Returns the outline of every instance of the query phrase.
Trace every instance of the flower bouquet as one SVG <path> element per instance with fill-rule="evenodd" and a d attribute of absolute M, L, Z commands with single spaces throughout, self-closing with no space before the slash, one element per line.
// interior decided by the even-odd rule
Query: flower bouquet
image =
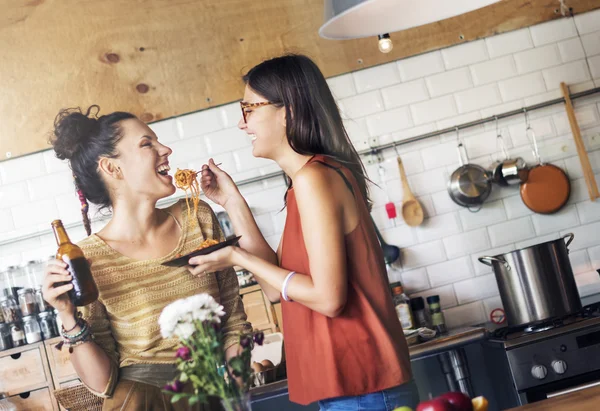
<path fill-rule="evenodd" d="M 208 397 L 219 397 L 226 411 L 250 411 L 248 389 L 253 372 L 250 366 L 251 352 L 254 342 L 261 346 L 265 335 L 261 332 L 240 335 L 239 341 L 240 349 L 237 356 L 233 357 L 226 363 L 222 332 L 220 326 L 221 318 L 225 313 L 222 307 L 209 294 L 199 294 L 188 298 L 177 300 L 164 308 L 159 318 L 161 333 L 164 338 L 178 337 L 182 345 L 176 352 L 176 362 L 179 375 L 174 381 L 166 385 L 163 390 L 172 395 L 171 403 L 184 399 L 192 406 L 197 403 L 208 403 Z M 183 391 L 186 384 L 191 388 Z"/>

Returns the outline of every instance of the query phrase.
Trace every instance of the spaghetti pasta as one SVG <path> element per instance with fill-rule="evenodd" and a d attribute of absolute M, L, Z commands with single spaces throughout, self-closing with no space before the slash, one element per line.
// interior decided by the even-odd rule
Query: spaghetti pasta
<path fill-rule="evenodd" d="M 199 247 L 194 250 L 195 251 L 199 250 L 215 245 L 219 243 L 217 240 L 211 239 L 206 239 L 201 243 Z M 182 254 L 178 254 L 176 257 L 178 258 L 183 256 Z"/>
<path fill-rule="evenodd" d="M 186 195 L 186 203 L 188 206 L 188 218 L 191 218 L 190 212 L 189 201 L 190 196 L 193 203 L 193 211 L 195 216 L 197 212 L 200 194 L 200 187 L 197 178 L 198 172 L 188 169 L 180 169 L 178 168 L 174 176 L 175 186 L 185 191 Z"/>

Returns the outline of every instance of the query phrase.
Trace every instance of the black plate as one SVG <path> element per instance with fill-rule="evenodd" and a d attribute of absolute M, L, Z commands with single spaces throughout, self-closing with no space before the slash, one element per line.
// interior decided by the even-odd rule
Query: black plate
<path fill-rule="evenodd" d="M 181 267 L 187 265 L 190 258 L 200 255 L 204 255 L 209 254 L 222 248 L 232 245 L 237 244 L 241 236 L 237 236 L 229 239 L 223 242 L 198 250 L 192 252 L 188 254 L 169 261 L 163 262 L 162 265 L 173 267 Z"/>

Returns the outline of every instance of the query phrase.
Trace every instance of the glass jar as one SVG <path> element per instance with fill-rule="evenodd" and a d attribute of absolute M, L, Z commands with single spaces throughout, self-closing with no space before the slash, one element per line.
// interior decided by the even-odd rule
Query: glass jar
<path fill-rule="evenodd" d="M 0 351 L 6 350 L 12 348 L 13 346 L 11 335 L 10 326 L 7 324 L 0 324 Z"/>
<path fill-rule="evenodd" d="M 427 302 L 429 306 L 431 317 L 432 324 L 436 331 L 441 334 L 445 333 L 447 330 L 446 328 L 444 315 L 441 309 L 440 303 L 440 299 L 439 295 L 435 295 L 427 297 Z"/>
<path fill-rule="evenodd" d="M 27 316 L 33 315 L 37 313 L 37 308 L 33 289 L 29 288 L 23 288 L 18 291 L 19 301 L 19 305 L 21 313 L 24 317 Z"/>
<path fill-rule="evenodd" d="M 28 344 L 36 343 L 37 342 L 42 341 L 42 333 L 38 322 L 35 316 L 27 316 L 23 318 L 25 337 Z"/>
<path fill-rule="evenodd" d="M 6 323 L 11 323 L 19 321 L 21 319 L 21 315 L 19 307 L 17 303 L 10 292 L 0 297 L 0 308 L 2 311 L 3 316 Z"/>
<path fill-rule="evenodd" d="M 23 267 L 24 271 L 27 279 L 28 287 L 35 288 L 42 285 L 42 281 L 43 283 L 45 263 L 39 260 L 29 260 Z"/>
<path fill-rule="evenodd" d="M 57 326 L 52 312 L 44 311 L 38 315 L 40 327 L 44 339 L 48 339 L 53 338 L 58 336 Z"/>
<path fill-rule="evenodd" d="M 15 323 L 14 323 L 10 325 L 11 336 L 12 342 L 14 347 L 17 347 L 22 346 L 26 344 L 25 333 L 24 333 L 22 324 L 19 322 Z"/>
<path fill-rule="evenodd" d="M 59 335 L 62 327 L 62 322 L 59 315 L 58 310 L 54 309 L 53 310 L 53 315 L 55 322 L 56 326 L 56 330 Z"/>
<path fill-rule="evenodd" d="M 25 283 L 25 278 L 23 270 L 18 266 L 9 266 L 7 269 L 7 277 L 8 279 L 6 283 L 7 288 L 11 291 L 13 296 L 15 300 L 18 300 L 18 296 L 17 291 L 22 288 Z"/>
<path fill-rule="evenodd" d="M 44 311 L 51 311 L 52 307 L 44 300 L 42 292 L 42 288 L 43 287 L 39 286 L 34 289 L 34 295 L 38 310 L 40 313 Z"/>
<path fill-rule="evenodd" d="M 425 327 L 429 328 L 431 327 L 427 313 L 425 309 L 425 305 L 423 297 L 415 297 L 410 299 L 410 303 L 414 319 L 417 327 L 422 328 L 420 327 Z"/>

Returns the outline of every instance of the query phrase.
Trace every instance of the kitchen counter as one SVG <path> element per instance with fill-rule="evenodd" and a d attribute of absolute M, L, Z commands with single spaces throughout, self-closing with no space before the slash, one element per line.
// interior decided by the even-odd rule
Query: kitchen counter
<path fill-rule="evenodd" d="M 596 386 L 594 387 L 585 389 L 534 403 L 510 409 L 509 411 L 528 411 L 549 410 L 572 411 L 597 411 L 600 407 L 600 386 Z"/>
<path fill-rule="evenodd" d="M 432 356 L 476 342 L 481 341 L 487 338 L 487 331 L 485 327 L 463 327 L 450 330 L 445 334 L 423 343 L 416 344 L 409 346 L 409 351 L 411 360 L 418 360 Z"/>
<path fill-rule="evenodd" d="M 487 330 L 483 327 L 463 327 L 450 330 L 445 334 L 429 341 L 409 346 L 409 352 L 411 361 L 419 360 L 462 347 L 469 344 L 484 340 L 487 336 Z M 282 395 L 287 395 L 287 380 L 283 380 L 253 388 L 250 390 L 253 401 L 264 398 Z"/>

